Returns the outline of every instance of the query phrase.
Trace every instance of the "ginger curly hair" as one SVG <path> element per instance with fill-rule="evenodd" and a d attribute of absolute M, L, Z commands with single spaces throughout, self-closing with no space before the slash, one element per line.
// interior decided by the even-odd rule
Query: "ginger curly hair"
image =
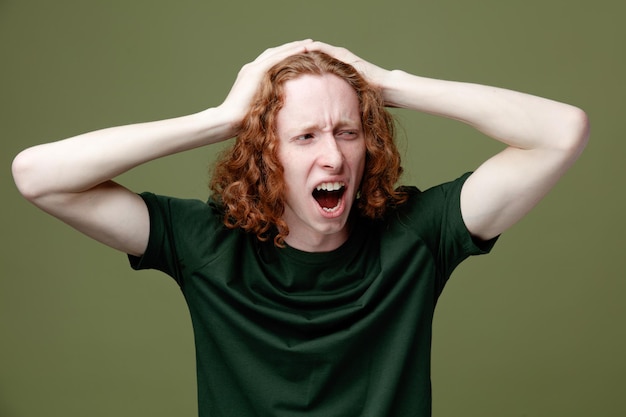
<path fill-rule="evenodd" d="M 366 164 L 356 207 L 364 217 L 381 218 L 389 208 L 406 202 L 407 194 L 394 187 L 402 173 L 400 155 L 394 141 L 394 120 L 386 109 L 380 92 L 368 83 L 352 66 L 321 52 L 310 52 L 286 58 L 268 71 L 243 122 L 233 147 L 222 153 L 215 165 L 210 185 L 213 199 L 222 204 L 225 212 L 224 223 L 228 228 L 239 228 L 257 235 L 262 242 L 273 236 L 275 245 L 281 247 L 290 230 L 282 217 L 284 211 L 284 199 L 286 188 L 283 176 L 283 168 L 278 158 L 279 141 L 276 132 L 276 118 L 284 102 L 284 83 L 305 74 L 320 75 L 329 73 L 340 77 L 354 89 L 359 99 L 361 118 L 366 144 Z"/>

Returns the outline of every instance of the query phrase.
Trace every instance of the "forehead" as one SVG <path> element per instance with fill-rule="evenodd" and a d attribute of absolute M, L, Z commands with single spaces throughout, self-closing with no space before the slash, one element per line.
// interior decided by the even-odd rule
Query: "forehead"
<path fill-rule="evenodd" d="M 343 79 L 333 74 L 311 75 L 306 74 L 285 82 L 284 87 L 284 102 L 277 118 L 278 129 L 290 127 L 296 127 L 303 124 L 327 127 L 331 127 L 339 123 L 360 123 L 361 118 L 359 101 L 355 90 Z"/>

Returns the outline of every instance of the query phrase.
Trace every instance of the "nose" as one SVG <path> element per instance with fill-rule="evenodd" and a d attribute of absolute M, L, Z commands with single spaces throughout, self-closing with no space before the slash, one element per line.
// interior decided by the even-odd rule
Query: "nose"
<path fill-rule="evenodd" d="M 341 170 L 344 158 L 343 153 L 338 144 L 333 134 L 324 135 L 322 142 L 323 146 L 321 146 L 319 160 L 321 166 L 325 169 L 336 172 Z"/>

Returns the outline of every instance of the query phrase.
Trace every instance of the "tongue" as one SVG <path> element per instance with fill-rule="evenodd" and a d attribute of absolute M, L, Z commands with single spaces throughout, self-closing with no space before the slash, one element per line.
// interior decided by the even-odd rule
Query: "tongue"
<path fill-rule="evenodd" d="M 322 208 L 326 208 L 328 209 L 336 207 L 342 194 L 342 191 L 320 191 L 316 192 L 314 196 L 318 203 Z"/>

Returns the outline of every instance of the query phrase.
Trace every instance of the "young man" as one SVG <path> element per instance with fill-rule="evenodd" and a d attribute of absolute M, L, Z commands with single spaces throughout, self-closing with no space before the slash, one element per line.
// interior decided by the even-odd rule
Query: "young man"
<path fill-rule="evenodd" d="M 430 416 L 430 344 L 434 305 L 453 269 L 467 256 L 488 252 L 498 235 L 520 219 L 544 196 L 579 155 L 586 143 L 588 126 L 585 114 L 577 108 L 536 97 L 492 87 L 422 78 L 399 71 L 388 71 L 362 60 L 345 49 L 307 40 L 270 49 L 242 69 L 229 95 L 221 105 L 190 116 L 99 131 L 25 150 L 14 160 L 13 171 L 19 190 L 33 203 L 91 237 L 129 254 L 133 268 L 157 268 L 176 279 L 189 305 L 196 343 L 200 416 Z M 414 188 L 393 188 L 401 172 L 398 153 L 393 142 L 393 123 L 384 105 L 412 109 L 460 120 L 509 145 L 472 172 L 422 193 Z M 112 181 L 115 176 L 152 159 L 238 136 L 233 149 L 221 158 L 212 180 L 213 197 L 206 203 L 148 194 L 137 195 Z"/>

